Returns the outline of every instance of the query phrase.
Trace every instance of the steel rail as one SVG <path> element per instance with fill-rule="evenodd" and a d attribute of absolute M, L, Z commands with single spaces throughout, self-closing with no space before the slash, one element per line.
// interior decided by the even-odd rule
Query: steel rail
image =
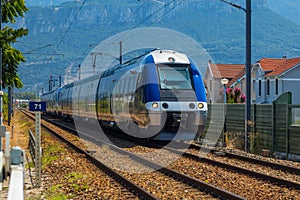
<path fill-rule="evenodd" d="M 293 167 L 267 161 L 259 159 L 253 158 L 232 153 L 222 150 L 220 150 L 222 151 L 213 149 L 210 151 L 215 152 L 220 152 L 224 153 L 226 157 L 237 159 L 251 163 L 256 164 L 272 167 L 273 169 L 282 170 L 287 172 L 292 173 L 299 175 L 300 175 L 300 169 L 298 168 Z M 202 149 L 206 151 L 206 150 L 210 150 L 207 148 L 192 144 L 190 147 L 191 148 L 198 150 Z"/>
<path fill-rule="evenodd" d="M 104 142 L 105 144 L 110 145 L 110 148 L 115 151 L 127 155 L 141 163 L 142 163 L 147 166 L 156 169 L 162 173 L 167 174 L 168 174 L 173 177 L 178 179 L 178 178 L 184 181 L 185 182 L 189 183 L 202 190 L 206 190 L 211 192 L 211 194 L 222 199 L 240 200 L 245 198 L 239 196 L 230 192 L 214 186 L 207 183 L 203 181 L 187 176 L 176 171 L 162 166 L 146 159 L 139 156 L 133 153 L 124 150 L 118 147 L 112 145 L 108 143 Z"/>
<path fill-rule="evenodd" d="M 292 181 L 290 181 L 272 176 L 264 174 L 250 170 L 243 168 L 224 163 L 206 158 L 204 157 L 194 155 L 189 153 L 183 152 L 179 150 L 168 147 L 164 147 L 165 149 L 177 154 L 181 154 L 186 157 L 194 160 L 203 162 L 207 163 L 224 168 L 234 171 L 244 174 L 254 177 L 263 179 L 271 182 L 275 184 L 280 186 L 284 185 L 288 187 L 292 187 L 299 190 L 300 188 L 300 184 Z M 162 146 L 158 145 L 157 146 L 158 148 L 162 148 Z"/>

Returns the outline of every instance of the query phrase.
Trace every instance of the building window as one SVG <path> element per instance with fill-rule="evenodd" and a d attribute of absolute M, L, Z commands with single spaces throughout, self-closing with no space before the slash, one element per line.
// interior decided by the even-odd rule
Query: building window
<path fill-rule="evenodd" d="M 258 86 L 259 92 L 258 91 L 259 95 L 260 97 L 261 95 L 261 87 L 262 89 L 261 84 L 261 80 L 259 80 L 259 88 Z"/>
<path fill-rule="evenodd" d="M 212 93 L 212 80 L 210 78 L 209 88 L 209 92 Z"/>
<path fill-rule="evenodd" d="M 267 79 L 267 95 L 270 95 L 270 79 Z"/>
<path fill-rule="evenodd" d="M 275 79 L 275 94 L 278 95 L 278 90 L 279 84 L 278 86 L 279 82 L 278 84 L 278 79 Z"/>

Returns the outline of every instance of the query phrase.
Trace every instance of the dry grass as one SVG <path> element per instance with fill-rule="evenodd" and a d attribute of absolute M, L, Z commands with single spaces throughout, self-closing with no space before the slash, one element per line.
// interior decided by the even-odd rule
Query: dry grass
<path fill-rule="evenodd" d="M 4 125 L 6 125 L 6 129 L 10 132 L 11 139 L 10 140 L 11 147 L 16 146 L 20 146 L 22 150 L 23 149 L 27 149 L 29 140 L 29 130 L 33 131 L 34 133 L 35 128 L 35 126 L 34 122 L 30 120 L 20 112 L 19 111 L 15 111 L 15 114 L 11 122 L 11 126 L 7 126 L 7 125 L 4 121 Z M 3 141 L 4 144 L 5 140 L 5 138 Z M 13 126 L 13 130 L 12 132 L 12 128 Z"/>

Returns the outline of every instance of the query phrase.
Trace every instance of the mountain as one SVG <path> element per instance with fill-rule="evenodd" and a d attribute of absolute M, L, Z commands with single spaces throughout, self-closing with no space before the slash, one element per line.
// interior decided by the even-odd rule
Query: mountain
<path fill-rule="evenodd" d="M 287 19 L 296 23 L 300 25 L 300 1 L 298 0 L 268 0 L 264 2 L 266 2 L 268 7 L 269 8 L 280 15 L 287 18 Z M 51 0 L 47 1 L 41 0 L 27 0 L 26 3 L 27 6 L 40 6 L 44 7 L 49 6 L 56 6 L 61 4 L 62 3 L 67 2 L 71 2 L 71 0 Z M 245 2 L 245 0 L 231 0 L 230 2 L 244 6 Z M 74 0 L 77 1 L 81 1 L 79 0 Z"/>
<path fill-rule="evenodd" d="M 282 16 L 294 22 L 299 25 L 300 25 L 300 1 L 298 0 L 269 0 L 268 4 L 269 8 L 273 10 Z"/>
<path fill-rule="evenodd" d="M 65 2 L 71 1 L 69 0 L 46 0 L 48 1 L 42 0 L 26 0 L 26 5 L 30 7 L 35 6 L 40 6 L 44 7 L 51 6 L 55 6 Z"/>
<path fill-rule="evenodd" d="M 219 1 L 201 0 L 170 0 L 164 5 L 148 0 L 137 1 L 133 0 L 122 1 L 116 0 L 105 1 L 101 0 L 88 1 L 72 1 L 49 7 L 30 7 L 24 19 L 18 20 L 16 26 L 29 28 L 29 35 L 19 40 L 15 46 L 25 53 L 27 62 L 20 66 L 20 74 L 25 86 L 23 90 L 36 90 L 40 88 L 47 89 L 50 75 L 55 79 L 60 75 L 71 74 L 68 76 L 75 76 L 79 65 L 93 48 L 103 40 L 115 34 L 136 28 L 147 27 L 162 27 L 171 29 L 187 35 L 202 45 L 217 63 L 245 63 L 245 12 Z M 268 1 L 264 0 L 252 0 L 252 63 L 263 57 L 279 57 L 283 56 L 292 57 L 299 56 L 298 40 L 300 42 L 300 26 L 292 22 L 270 9 Z M 235 1 L 244 7 L 244 0 Z"/>

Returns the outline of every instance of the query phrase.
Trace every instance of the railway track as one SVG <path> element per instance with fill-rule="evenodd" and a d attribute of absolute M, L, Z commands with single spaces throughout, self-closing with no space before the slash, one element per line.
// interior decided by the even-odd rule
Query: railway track
<path fill-rule="evenodd" d="M 289 180 L 272 176 L 261 172 L 257 172 L 258 170 L 257 166 L 248 166 L 251 170 L 226 163 L 223 161 L 205 157 L 206 156 L 199 156 L 199 151 L 194 154 L 192 154 L 189 149 L 187 152 L 178 151 L 180 150 L 167 147 L 157 147 L 161 149 L 164 148 L 166 157 L 172 156 L 170 152 L 184 155 L 167 167 L 184 173 L 197 179 L 204 180 L 214 185 L 249 199 L 264 199 L 276 198 L 290 198 L 299 199 L 300 196 L 299 183 Z M 140 153 L 149 150 L 130 148 L 133 152 Z M 188 167 L 183 163 L 190 163 L 190 167 Z M 213 157 L 209 153 L 209 157 Z M 148 157 L 148 159 L 152 159 L 152 157 Z M 288 175 L 282 177 L 288 177 Z"/>
<path fill-rule="evenodd" d="M 204 157 L 199 157 L 199 147 L 191 145 L 191 148 L 186 152 L 180 152 L 179 144 L 176 145 L 176 149 L 172 148 L 160 147 L 156 145 L 149 148 L 149 143 L 146 143 L 145 146 L 140 146 L 141 141 L 139 141 L 135 144 L 127 144 L 131 142 L 126 141 L 126 145 L 122 146 L 130 146 L 126 150 L 133 153 L 133 157 L 139 154 L 145 154 L 145 152 L 152 152 L 156 149 L 164 149 L 164 155 L 159 155 L 155 152 L 155 156 L 150 154 L 143 158 L 147 160 L 155 160 L 157 164 L 161 160 L 168 159 L 165 157 L 172 157 L 172 154 L 182 154 L 183 156 L 166 168 L 163 169 L 169 169 L 189 176 L 198 181 L 201 180 L 205 183 L 210 183 L 216 187 L 223 188 L 222 190 L 230 191 L 248 199 L 264 199 L 266 195 L 270 198 L 284 197 L 297 199 L 300 196 L 299 191 L 299 183 L 292 180 L 288 180 L 271 176 L 266 173 L 259 172 L 258 167 L 252 163 L 256 160 L 252 161 L 251 165 L 242 167 L 244 161 L 239 160 L 235 160 L 236 166 L 232 164 L 232 161 L 227 161 L 221 160 L 227 156 L 217 156 L 213 154 L 208 154 L 208 158 Z M 259 168 L 268 168 L 262 162 Z M 281 165 L 274 164 L 276 168 L 280 168 Z M 155 166 L 153 168 L 159 169 L 163 166 Z M 165 171 L 158 171 L 165 175 Z M 294 171 L 295 169 L 291 167 L 290 171 Z M 278 169 L 272 169 L 277 173 Z M 163 161 L 161 165 L 165 165 Z M 252 168 L 254 170 L 247 170 Z M 267 165 L 273 165 L 272 164 L 265 164 Z"/>
<path fill-rule="evenodd" d="M 208 155 L 211 159 L 220 161 L 225 163 L 232 164 L 235 166 L 247 169 L 256 168 L 254 169 L 259 169 L 260 173 L 269 175 L 275 177 L 288 179 L 289 181 L 297 183 L 294 188 L 300 189 L 299 187 L 300 181 L 300 168 L 286 165 L 265 160 L 244 155 L 240 155 L 235 153 L 232 153 L 227 151 L 211 150 L 211 154 Z M 198 145 L 192 144 L 190 147 L 190 153 L 195 155 L 204 148 Z M 277 182 L 279 180 L 273 179 Z M 209 150 L 205 150 L 203 151 L 207 151 Z M 289 185 L 289 183 L 286 184 Z"/>
<path fill-rule="evenodd" d="M 210 151 L 210 149 L 206 149 L 200 146 L 194 145 L 192 144 L 187 151 L 183 152 L 178 149 L 178 145 L 176 145 L 176 149 L 162 146 L 158 146 L 158 148 L 164 148 L 172 152 L 177 154 L 181 154 L 185 157 L 199 162 L 203 162 L 209 164 L 227 169 L 248 175 L 254 177 L 266 180 L 271 182 L 280 186 L 284 185 L 287 187 L 291 187 L 300 190 L 300 168 L 291 167 L 280 164 L 265 161 L 243 156 L 231 153 L 223 152 L 215 150 L 211 150 L 212 153 L 207 154 L 205 153 Z M 201 152 L 205 152 L 204 156 L 201 155 Z M 185 149 L 188 147 L 182 147 Z"/>
<path fill-rule="evenodd" d="M 106 172 L 106 173 L 114 176 L 116 180 L 121 180 L 122 184 L 134 191 L 137 195 L 144 199 L 157 199 L 174 198 L 179 199 L 183 198 L 190 199 L 243 199 L 243 198 L 224 190 L 194 178 L 185 175 L 177 171 L 166 168 L 156 163 L 140 157 L 140 156 L 104 142 L 97 141 L 97 145 L 84 143 L 83 147 L 77 147 L 80 145 L 74 144 L 75 139 L 68 139 L 60 133 L 58 134 L 53 131 L 53 127 L 49 127 L 49 125 L 45 125 L 46 129 L 71 146 L 77 151 L 85 155 L 87 159 Z M 121 166 L 124 168 L 129 167 L 136 172 L 141 169 L 146 169 L 146 171 L 142 171 L 142 173 L 133 173 L 126 169 L 117 171 L 107 164 L 111 163 L 115 165 L 121 164 L 119 165 L 130 164 L 127 166 Z M 141 165 L 144 167 L 133 168 Z M 105 159 L 106 163 L 102 163 Z"/>
<path fill-rule="evenodd" d="M 57 132 L 57 128 L 53 126 L 46 125 L 42 122 L 42 127 L 59 139 L 68 145 L 73 149 L 81 155 L 77 155 L 78 159 L 82 158 L 86 159 L 99 169 L 99 173 L 101 174 L 100 178 L 104 180 L 101 180 L 110 184 L 108 190 L 114 190 L 115 187 L 119 187 L 114 191 L 122 191 L 122 195 L 121 197 L 115 194 L 110 194 L 105 190 L 106 196 L 102 196 L 102 197 L 106 198 L 137 199 L 158 199 L 147 191 L 140 187 L 138 185 L 127 179 L 123 176 L 105 165 L 95 158 L 89 152 L 82 148 L 83 146 L 81 142 L 77 138 L 73 137 L 64 138 L 61 134 Z M 34 116 L 30 113 L 25 111 L 26 110 L 21 110 L 25 115 L 34 120 Z M 66 155 L 70 160 L 70 156 Z M 109 177 L 114 180 L 112 182 Z M 100 194 L 97 198 L 101 198 Z M 59 168 L 62 166 L 56 166 Z M 51 173 L 56 173 L 55 171 Z M 103 173 L 106 175 L 105 177 Z M 97 182 L 96 180 L 93 182 Z M 47 187 L 47 182 L 46 185 Z"/>

